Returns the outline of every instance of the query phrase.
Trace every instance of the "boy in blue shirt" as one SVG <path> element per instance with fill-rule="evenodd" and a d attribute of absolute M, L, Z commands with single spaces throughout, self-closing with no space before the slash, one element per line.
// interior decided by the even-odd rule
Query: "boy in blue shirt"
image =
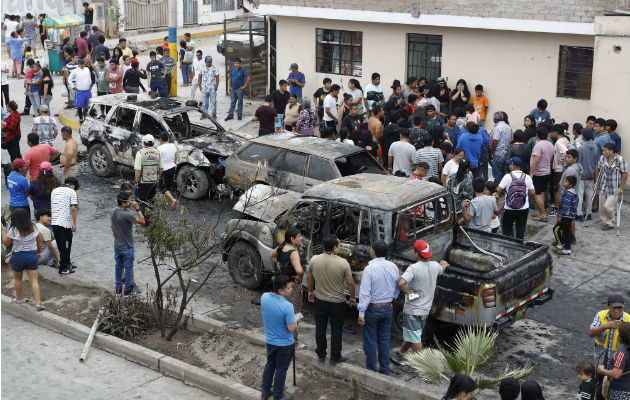
<path fill-rule="evenodd" d="M 20 158 L 16 158 L 12 164 L 13 168 L 13 172 L 10 173 L 7 179 L 7 185 L 10 195 L 10 200 L 9 207 L 12 213 L 16 208 L 22 208 L 26 210 L 30 217 L 30 208 L 28 200 L 29 183 L 26 176 L 28 170 L 29 162 Z"/>
<path fill-rule="evenodd" d="M 550 113 L 547 109 L 548 105 L 547 101 L 544 99 L 540 99 L 537 103 L 536 108 L 531 111 L 529 115 L 533 115 L 536 121 L 536 125 L 539 125 L 540 123 L 551 119 Z"/>
<path fill-rule="evenodd" d="M 578 197 L 575 188 L 578 179 L 573 175 L 571 175 L 566 177 L 563 183 L 565 191 L 560 209 L 557 218 L 557 224 L 553 227 L 553 232 L 556 239 L 557 245 L 554 251 L 561 255 L 570 255 L 572 240 L 571 227 L 577 213 Z"/>
<path fill-rule="evenodd" d="M 292 289 L 289 276 L 276 276 L 273 281 L 273 292 L 264 293 L 261 298 L 261 309 L 266 339 L 267 359 L 262 378 L 261 400 L 268 400 L 273 394 L 273 400 L 291 400 L 294 396 L 283 393 L 284 389 L 287 371 L 295 351 L 293 334 L 297 329 L 297 322 L 293 306 L 286 298 L 291 295 Z"/>

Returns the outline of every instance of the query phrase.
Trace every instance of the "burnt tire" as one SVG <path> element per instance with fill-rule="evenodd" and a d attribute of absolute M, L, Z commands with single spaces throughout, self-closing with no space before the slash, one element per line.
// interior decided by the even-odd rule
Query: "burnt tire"
<path fill-rule="evenodd" d="M 228 256 L 228 265 L 230 275 L 235 282 L 244 287 L 251 290 L 255 290 L 261 288 L 264 283 L 263 274 L 263 265 L 262 260 L 257 250 L 249 243 L 242 241 L 238 241 L 229 249 Z"/>
<path fill-rule="evenodd" d="M 94 173 L 96 175 L 100 177 L 106 177 L 112 174 L 114 170 L 114 165 L 113 158 L 109 150 L 106 145 L 101 143 L 97 143 L 90 147 L 88 156 L 88 160 L 90 167 Z"/>
<path fill-rule="evenodd" d="M 202 170 L 189 165 L 185 165 L 178 171 L 176 180 L 178 190 L 184 198 L 194 200 L 199 199 L 207 195 L 209 187 L 210 187 L 209 178 L 206 173 Z"/>

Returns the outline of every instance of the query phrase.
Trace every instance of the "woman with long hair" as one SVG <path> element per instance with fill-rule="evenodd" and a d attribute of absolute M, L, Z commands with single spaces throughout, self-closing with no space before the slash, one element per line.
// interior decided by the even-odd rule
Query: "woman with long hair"
<path fill-rule="evenodd" d="M 609 389 L 609 400 L 626 400 L 630 398 L 630 389 L 627 384 L 630 380 L 630 323 L 622 321 L 618 329 L 618 334 L 619 350 L 613 354 L 613 364 L 611 369 L 607 370 L 604 365 L 598 365 L 597 370 L 598 374 L 607 376 L 611 381 Z"/>
<path fill-rule="evenodd" d="M 286 230 L 284 241 L 276 248 L 270 254 L 271 259 L 276 263 L 276 270 L 274 275 L 285 275 L 292 279 L 292 291 L 291 295 L 287 300 L 292 303 L 296 314 L 301 312 L 302 304 L 302 287 L 301 283 L 303 278 L 304 272 L 297 249 L 302 241 L 302 235 L 298 229 L 291 227 Z M 302 350 L 307 348 L 307 346 L 298 342 L 298 333 L 297 330 L 294 334 L 295 345 L 297 350 Z"/>
<path fill-rule="evenodd" d="M 6 130 L 7 150 L 10 156 L 11 162 L 18 158 L 22 158 L 20 151 L 19 143 L 21 138 L 21 116 L 19 112 L 19 107 L 15 101 L 10 101 L 7 106 L 8 114 L 6 121 L 2 121 L 2 127 Z"/>
<path fill-rule="evenodd" d="M 445 78 L 439 77 L 437 80 L 438 85 L 438 89 L 436 94 L 436 98 L 437 98 L 440 104 L 439 110 L 442 116 L 446 115 L 450 110 L 450 102 L 451 104 L 450 94 L 451 92 L 447 85 Z"/>
<path fill-rule="evenodd" d="M 459 163 L 458 169 L 456 174 L 447 180 L 446 189 L 454 195 L 455 199 L 455 208 L 459 219 L 461 211 L 463 200 L 472 200 L 474 196 L 472 185 L 472 177 L 470 173 L 470 161 L 466 158 L 462 158 Z"/>
<path fill-rule="evenodd" d="M 404 104 L 403 97 L 402 95 L 403 91 L 401 84 L 399 80 L 395 79 L 393 82 L 392 87 L 391 85 L 392 93 L 388 100 L 393 100 L 398 104 Z"/>
<path fill-rule="evenodd" d="M 348 94 L 352 95 L 353 98 L 352 103 L 357 105 L 359 113 L 359 115 L 363 115 L 364 111 L 364 107 L 367 103 L 367 99 L 364 99 L 363 90 L 358 80 L 354 78 L 350 78 L 348 82 Z"/>
<path fill-rule="evenodd" d="M 15 209 L 11 215 L 11 219 L 10 226 L 8 230 L 2 224 L 2 242 L 7 248 L 12 247 L 11 266 L 14 278 L 14 285 L 16 296 L 14 303 L 20 304 L 23 302 L 22 297 L 22 287 L 23 271 L 26 270 L 29 282 L 30 282 L 37 309 L 41 311 L 45 309 L 41 302 L 40 295 L 40 290 L 38 282 L 38 261 L 42 258 L 43 246 L 43 241 L 42 236 L 36 226 L 31 222 L 30 215 L 25 209 Z"/>
<path fill-rule="evenodd" d="M 468 103 L 470 99 L 470 93 L 465 80 L 460 78 L 457 82 L 456 87 L 451 93 L 451 110 L 454 110 L 459 107 L 464 108 Z"/>
<path fill-rule="evenodd" d="M 526 137 L 526 141 L 528 141 L 532 138 L 536 138 L 536 120 L 534 116 L 532 115 L 528 115 L 524 117 L 524 133 Z"/>
<path fill-rule="evenodd" d="M 510 146 L 507 155 L 507 160 L 511 159 L 514 156 L 518 156 L 522 161 L 523 165 L 521 165 L 522 171 L 529 175 L 529 169 L 530 151 L 525 134 L 522 130 L 518 129 L 519 130 L 514 131 L 513 137 L 514 141 Z"/>
<path fill-rule="evenodd" d="M 532 380 L 527 380 L 521 384 L 521 400 L 545 400 L 540 385 L 536 382 Z"/>
<path fill-rule="evenodd" d="M 123 87 L 126 93 L 139 93 L 141 87 L 145 93 L 147 91 L 142 84 L 140 79 L 146 79 L 147 75 L 145 71 L 139 69 L 139 61 L 131 61 L 131 68 L 125 74 L 123 78 Z"/>
<path fill-rule="evenodd" d="M 50 108 L 50 104 L 53 98 L 53 94 L 52 91 L 54 86 L 54 82 L 49 68 L 45 67 L 41 69 L 42 77 L 42 82 L 39 88 L 39 92 L 41 99 L 41 104 L 45 104 Z"/>
<path fill-rule="evenodd" d="M 114 48 L 110 61 L 112 60 L 116 60 L 117 63 L 120 64 L 121 59 L 123 55 L 122 53 L 122 49 L 118 46 Z"/>
<path fill-rule="evenodd" d="M 476 385 L 472 378 L 464 374 L 456 374 L 451 378 L 449 386 L 446 393 L 441 400 L 466 400 L 470 398 L 476 388 Z"/>
<path fill-rule="evenodd" d="M 50 162 L 42 162 L 40 168 L 39 174 L 35 180 L 31 181 L 29 192 L 32 198 L 34 211 L 36 212 L 41 209 L 51 209 L 51 192 L 61 184 L 59 178 L 54 175 L 52 166 Z"/>

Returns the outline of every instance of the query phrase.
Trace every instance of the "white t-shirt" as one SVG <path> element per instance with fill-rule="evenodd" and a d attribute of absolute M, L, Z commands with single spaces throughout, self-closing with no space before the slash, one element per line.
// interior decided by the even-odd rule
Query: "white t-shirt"
<path fill-rule="evenodd" d="M 71 211 L 71 206 L 78 206 L 78 201 L 76 191 L 66 186 L 61 186 L 52 190 L 51 195 L 51 224 L 67 228 L 72 228 L 73 223 Z"/>
<path fill-rule="evenodd" d="M 346 93 L 352 95 L 353 99 L 353 103 L 354 103 L 359 99 L 360 99 L 359 103 L 357 105 L 359 113 L 360 114 L 364 113 L 363 112 L 363 92 L 359 89 L 353 89 L 355 90 L 350 90 L 346 91 Z"/>
<path fill-rule="evenodd" d="M 8 84 L 8 73 L 6 72 L 4 72 L 4 70 L 8 70 L 8 66 L 6 62 L 2 60 L 0 69 L 2 70 L 1 75 L 1 85 L 5 85 Z"/>
<path fill-rule="evenodd" d="M 443 268 L 437 261 L 419 261 L 409 266 L 401 276 L 407 283 L 408 289 L 413 289 L 421 296 L 414 300 L 409 300 L 407 294 L 405 297 L 405 302 L 403 310 L 404 314 L 422 316 L 429 315 L 434 297 L 437 278 L 443 273 Z"/>
<path fill-rule="evenodd" d="M 177 148 L 175 144 L 171 143 L 166 143 L 158 146 L 158 149 L 160 153 L 161 157 L 163 170 L 166 171 L 177 166 L 174 162 L 174 159 L 177 152 Z"/>
<path fill-rule="evenodd" d="M 412 158 L 416 151 L 415 147 L 411 144 L 407 142 L 397 141 L 392 143 L 389 149 L 388 156 L 393 156 L 392 172 L 402 171 L 406 174 L 409 175 L 413 169 Z"/>
<path fill-rule="evenodd" d="M 200 60 L 196 58 L 193 61 L 192 66 L 194 73 L 194 79 L 198 79 L 198 75 L 205 65 L 203 58 Z M 199 82 L 195 81 L 192 83 L 197 86 Z"/>
<path fill-rule="evenodd" d="M 333 117 L 332 119 L 326 112 L 326 108 L 328 107 L 330 111 L 331 114 L 337 119 L 338 119 L 338 112 L 336 98 L 330 95 L 327 95 L 324 100 L 323 107 L 324 105 L 324 113 L 323 120 L 326 121 L 333 121 Z"/>
<path fill-rule="evenodd" d="M 345 139 L 344 138 L 343 143 L 346 144 L 354 145 L 354 141 L 350 139 Z M 341 139 L 339 138 L 336 139 L 337 142 L 341 142 Z"/>
<path fill-rule="evenodd" d="M 525 175 L 525 182 L 528 194 L 530 190 L 534 190 L 533 182 L 530 176 L 521 171 L 513 171 L 512 174 L 517 178 L 521 178 L 521 174 Z M 507 195 L 508 189 L 512 181 L 512 177 L 508 171 L 503 177 L 499 185 L 499 186 Z M 526 196 L 524 206 L 519 210 L 529 209 L 529 205 L 528 196 Z M 513 209 L 508 206 L 506 201 L 504 208 L 507 209 Z"/>
<path fill-rule="evenodd" d="M 36 239 L 39 233 L 37 226 L 35 226 L 33 232 L 24 237 L 22 236 L 16 228 L 12 227 L 7 231 L 7 237 L 13 239 L 13 243 L 12 248 L 13 252 L 37 251 L 37 243 Z"/>
<path fill-rule="evenodd" d="M 458 170 L 459 166 L 459 164 L 455 163 L 454 159 L 450 159 L 444 166 L 442 170 L 442 174 L 443 174 L 448 178 L 456 174 Z"/>
<path fill-rule="evenodd" d="M 191 46 L 192 48 L 193 53 L 195 50 L 196 45 L 195 44 L 194 40 L 191 39 L 190 42 L 186 42 L 186 47 Z"/>
<path fill-rule="evenodd" d="M 6 38 L 10 38 L 11 33 L 14 32 L 19 24 L 17 21 L 7 21 L 5 22 L 6 32 Z"/>
<path fill-rule="evenodd" d="M 380 84 L 378 85 L 374 85 L 371 83 L 367 85 L 365 89 L 365 95 L 367 96 L 368 93 L 372 91 L 376 92 L 383 93 L 383 90 Z M 368 101 L 368 105 L 371 109 L 374 102 L 375 101 L 369 100 Z"/>

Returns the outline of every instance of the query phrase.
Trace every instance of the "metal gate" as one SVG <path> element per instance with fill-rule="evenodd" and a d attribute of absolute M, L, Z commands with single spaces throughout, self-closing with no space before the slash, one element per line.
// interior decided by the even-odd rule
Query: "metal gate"
<path fill-rule="evenodd" d="M 441 76 L 442 46 L 442 35 L 413 34 L 408 34 L 408 54 L 407 77 L 413 76 L 419 78 L 424 77 L 430 80 L 435 80 Z"/>
<path fill-rule="evenodd" d="M 150 28 L 164 27 L 168 26 L 168 0 L 124 0 L 124 8 L 125 30 L 145 29 Z"/>
<path fill-rule="evenodd" d="M 198 19 L 197 14 L 198 16 L 198 0 L 183 0 L 184 21 L 182 22 L 185 24 L 197 24 Z"/>

